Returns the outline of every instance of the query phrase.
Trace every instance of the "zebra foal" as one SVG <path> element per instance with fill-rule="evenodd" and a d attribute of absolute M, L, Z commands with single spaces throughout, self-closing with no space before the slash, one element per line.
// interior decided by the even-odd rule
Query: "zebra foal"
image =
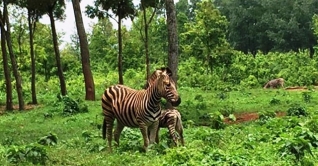
<path fill-rule="evenodd" d="M 114 85 L 110 87 L 105 90 L 102 96 L 102 106 L 104 118 L 102 130 L 103 139 L 107 138 L 109 150 L 112 151 L 112 132 L 115 118 L 117 121 L 117 123 L 114 135 L 115 142 L 119 145 L 119 138 L 122 131 L 125 126 L 132 127 L 139 127 L 143 137 L 144 143 L 143 147 L 146 152 L 149 143 L 155 142 L 156 133 L 159 123 L 158 119 L 161 114 L 161 110 L 160 105 L 161 98 L 164 98 L 170 102 L 175 106 L 179 105 L 181 103 L 181 99 L 178 94 L 174 82 L 171 78 L 171 71 L 163 69 L 156 71 L 157 77 L 153 82 L 149 83 L 147 89 L 140 90 L 136 90 L 123 85 Z"/>
<path fill-rule="evenodd" d="M 156 143 L 159 143 L 159 134 L 160 128 L 168 128 L 170 136 L 173 140 L 174 144 L 177 145 L 178 139 L 180 137 L 181 145 L 184 146 L 183 129 L 182 121 L 181 119 L 181 115 L 179 111 L 175 109 L 165 109 L 167 110 L 162 110 L 162 112 L 159 118 L 159 124 L 158 129 L 156 135 Z"/>

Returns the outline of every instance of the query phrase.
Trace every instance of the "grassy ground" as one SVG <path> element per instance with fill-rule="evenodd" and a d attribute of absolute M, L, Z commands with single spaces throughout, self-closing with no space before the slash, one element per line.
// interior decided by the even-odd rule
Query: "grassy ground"
<path fill-rule="evenodd" d="M 316 115 L 318 94 L 314 92 L 253 89 L 245 89 L 234 91 L 206 91 L 190 88 L 180 88 L 179 91 L 182 98 L 182 104 L 178 108 L 184 120 L 186 147 L 169 148 L 170 140 L 167 135 L 167 130 L 161 130 L 161 142 L 157 145 L 152 146 L 147 153 L 140 152 L 142 145 L 142 138 L 139 130 L 126 128 L 123 132 L 120 146 L 114 149 L 113 153 L 106 152 L 106 141 L 101 139 L 101 132 L 99 128 L 102 121 L 99 93 L 96 101 L 78 101 L 82 105 L 86 104 L 89 112 L 68 116 L 62 116 L 64 107 L 63 103 L 58 101 L 55 93 L 44 93 L 38 96 L 40 104 L 31 110 L 21 112 L 17 111 L 3 114 L 0 118 L 0 162 L 10 166 L 10 160 L 15 161 L 21 165 L 32 165 L 29 161 L 36 162 L 42 160 L 41 155 L 45 153 L 37 151 L 27 159 L 17 157 L 20 152 L 28 148 L 24 146 L 38 146 L 36 143 L 43 137 L 52 133 L 57 136 L 57 144 L 49 146 L 39 146 L 39 149 L 44 149 L 48 157 L 46 165 L 155 165 L 249 165 L 315 165 L 316 158 L 318 151 L 314 144 L 318 142 L 317 130 L 318 120 Z M 279 118 L 264 117 L 256 121 L 233 125 L 222 124 L 223 127 L 216 128 L 213 113 L 218 112 L 226 116 L 233 113 L 256 112 L 266 115 L 266 112 L 281 111 L 285 112 L 295 104 L 299 104 L 310 115 L 298 117 L 290 116 Z M 81 96 L 77 91 L 70 92 L 70 98 L 76 99 Z M 295 147 L 299 149 L 299 153 L 292 151 Z M 312 143 L 308 149 L 308 142 Z M 297 161 L 297 155 L 301 157 Z M 313 155 L 309 154 L 310 149 Z"/>

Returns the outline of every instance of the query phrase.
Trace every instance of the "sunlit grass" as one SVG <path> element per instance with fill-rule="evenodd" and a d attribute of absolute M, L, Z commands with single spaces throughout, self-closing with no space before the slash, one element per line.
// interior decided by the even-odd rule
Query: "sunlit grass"
<path fill-rule="evenodd" d="M 282 157 L 278 150 L 283 142 L 274 143 L 275 138 L 281 136 L 283 131 L 288 131 L 292 139 L 294 129 L 288 129 L 288 124 L 304 122 L 316 117 L 313 112 L 316 112 L 317 96 L 316 92 L 311 93 L 312 99 L 310 103 L 305 103 L 301 92 L 289 91 L 284 90 L 240 89 L 233 91 L 207 91 L 196 88 L 179 88 L 179 92 L 182 98 L 182 103 L 178 108 L 181 113 L 185 128 L 184 134 L 186 143 L 186 147 L 169 148 L 168 143 L 167 130 L 160 130 L 160 143 L 151 147 L 147 153 L 141 152 L 142 138 L 139 129 L 125 128 L 122 134 L 119 147 L 114 147 L 113 153 L 109 153 L 105 142 L 101 137 L 101 131 L 97 128 L 102 122 L 100 99 L 103 89 L 98 89 L 96 96 L 96 101 L 80 101 L 87 105 L 89 112 L 68 116 L 62 116 L 63 105 L 59 103 L 57 97 L 58 91 L 51 91 L 38 95 L 39 104 L 33 110 L 8 112 L 1 116 L 0 121 L 0 162 L 9 165 L 6 155 L 6 149 L 13 146 L 22 146 L 35 143 L 42 137 L 52 132 L 58 136 L 58 145 L 46 147 L 48 156 L 47 165 L 148 165 L 152 166 L 167 165 L 234 165 L 295 165 L 295 158 L 291 155 Z M 210 127 L 196 126 L 202 122 L 201 116 L 217 111 L 234 113 L 270 111 L 286 111 L 291 105 L 297 103 L 302 104 L 313 116 L 298 118 L 296 122 L 290 121 L 288 117 L 276 118 L 264 123 L 252 122 L 228 126 L 224 129 L 217 130 Z M 69 91 L 69 97 L 76 99 L 83 99 L 75 87 Z M 304 158 L 309 161 L 315 161 L 313 157 L 306 153 Z M 318 155 L 318 150 L 313 148 L 313 154 Z M 51 113 L 53 117 L 46 117 L 45 113 Z M 24 162 L 19 165 L 32 165 Z M 210 124 L 207 118 L 205 124 Z M 271 126 L 277 126 L 274 131 Z M 194 126 L 189 122 L 193 120 Z"/>

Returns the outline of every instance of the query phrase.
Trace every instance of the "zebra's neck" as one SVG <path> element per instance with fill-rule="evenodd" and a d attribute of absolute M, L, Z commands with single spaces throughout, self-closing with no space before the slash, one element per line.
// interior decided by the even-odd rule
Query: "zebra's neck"
<path fill-rule="evenodd" d="M 151 112 L 156 112 L 160 111 L 160 103 L 162 96 L 160 94 L 158 89 L 156 85 L 151 85 L 151 86 L 147 88 L 146 93 L 148 94 L 149 100 L 146 105 L 147 109 L 153 111 Z"/>

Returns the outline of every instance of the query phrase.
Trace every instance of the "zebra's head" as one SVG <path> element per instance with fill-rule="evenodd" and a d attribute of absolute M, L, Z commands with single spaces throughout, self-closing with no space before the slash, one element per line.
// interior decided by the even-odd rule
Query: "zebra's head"
<path fill-rule="evenodd" d="M 172 75 L 172 70 L 171 72 L 170 68 L 166 67 L 162 67 L 157 69 L 149 76 L 149 78 L 144 86 L 144 89 L 146 89 L 156 81 L 159 77 L 160 74 L 161 76 L 161 73 L 166 72 L 169 76 L 170 78 Z"/>
<path fill-rule="evenodd" d="M 171 106 L 177 106 L 181 103 L 181 99 L 179 95 L 178 94 L 175 83 L 172 78 L 172 73 L 170 69 L 168 68 L 166 68 L 166 69 L 162 71 L 158 71 L 157 87 L 160 94 L 163 97 L 173 105 Z M 170 70 L 165 70 L 168 69 Z"/>

